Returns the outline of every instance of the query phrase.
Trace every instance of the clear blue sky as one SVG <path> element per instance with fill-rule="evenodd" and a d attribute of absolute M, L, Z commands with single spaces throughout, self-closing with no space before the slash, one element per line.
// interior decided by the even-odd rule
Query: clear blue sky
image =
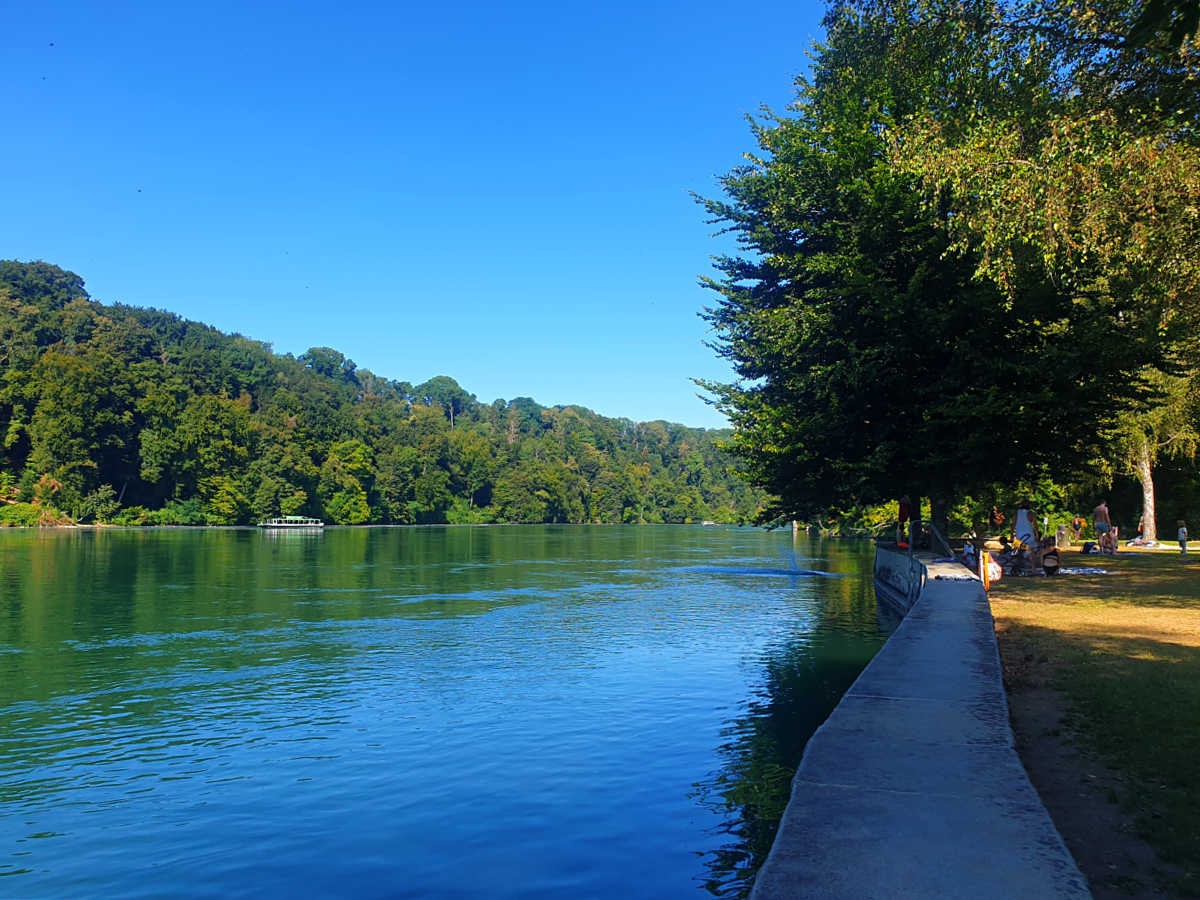
<path fill-rule="evenodd" d="M 586 5 L 539 2 L 164 4 L 49 2 L 10 5 L 0 42 L 0 81 L 5 87 L 5 134 L 0 150 L 6 204 L 0 222 L 0 258 L 43 259 L 80 273 L 96 300 L 159 307 L 273 344 L 278 353 L 330 345 L 378 374 L 415 383 L 448 374 L 483 401 L 527 395 L 544 404 L 577 403 L 605 415 L 716 426 L 724 420 L 697 398 L 690 377 L 728 379 L 730 370 L 703 344 L 707 330 L 696 314 L 712 297 L 695 283 L 722 247 L 687 192 L 716 195 L 716 176 L 738 165 L 754 144 L 743 117 L 764 103 L 783 110 L 819 31 L 823 5 L 812 2 L 618 2 Z"/>

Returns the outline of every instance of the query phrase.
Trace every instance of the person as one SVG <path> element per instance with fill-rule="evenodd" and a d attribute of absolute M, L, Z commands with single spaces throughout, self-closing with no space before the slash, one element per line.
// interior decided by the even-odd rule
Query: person
<path fill-rule="evenodd" d="M 1039 537 L 1034 514 L 1030 508 L 1031 502 L 1026 500 L 1016 512 L 1014 523 L 1014 541 L 1020 549 L 1033 549 L 1037 544 Z"/>
<path fill-rule="evenodd" d="M 1110 555 L 1115 555 L 1117 552 L 1117 541 L 1116 534 L 1111 530 L 1106 530 L 1099 534 L 1098 544 L 1100 552 Z"/>
<path fill-rule="evenodd" d="M 906 493 L 900 499 L 898 505 L 898 515 L 897 544 L 903 544 L 907 546 L 907 524 L 911 517 L 911 501 Z"/>
<path fill-rule="evenodd" d="M 1181 548 L 1181 556 L 1187 556 L 1187 550 L 1188 532 L 1185 520 L 1178 520 L 1177 524 L 1178 526 L 1177 538 Z"/>
<path fill-rule="evenodd" d="M 999 510 L 998 506 L 993 505 L 990 520 L 994 529 L 999 530 L 1005 521 L 1005 515 Z"/>
<path fill-rule="evenodd" d="M 1112 531 L 1111 520 L 1106 499 L 1103 499 L 1093 511 L 1092 516 L 1093 526 L 1099 540 Z M 1103 547 L 1103 540 L 1100 545 Z"/>
<path fill-rule="evenodd" d="M 1053 538 L 1047 536 L 1042 543 L 1042 547 L 1040 563 L 1045 575 L 1050 576 L 1057 575 L 1059 570 L 1060 562 L 1060 552 Z"/>
<path fill-rule="evenodd" d="M 1080 541 L 1082 530 L 1085 524 L 1083 517 L 1076 515 L 1072 520 L 1071 524 L 1073 531 L 1073 543 L 1079 543 Z"/>

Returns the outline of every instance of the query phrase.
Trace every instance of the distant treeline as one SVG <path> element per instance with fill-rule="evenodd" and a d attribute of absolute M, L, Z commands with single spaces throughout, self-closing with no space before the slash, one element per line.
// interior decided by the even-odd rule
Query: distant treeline
<path fill-rule="evenodd" d="M 92 301 L 80 276 L 43 262 L 0 261 L 0 501 L 0 523 L 107 522 L 121 524 L 242 524 L 279 515 L 312 515 L 334 523 L 643 523 L 753 520 L 764 496 L 738 479 L 718 442 L 730 432 L 601 417 L 577 406 L 544 407 L 527 398 L 481 404 L 450 377 L 440 376 L 417 386 L 380 377 L 325 346 L 296 357 L 273 353 L 269 344 L 225 333 L 164 311 Z"/>

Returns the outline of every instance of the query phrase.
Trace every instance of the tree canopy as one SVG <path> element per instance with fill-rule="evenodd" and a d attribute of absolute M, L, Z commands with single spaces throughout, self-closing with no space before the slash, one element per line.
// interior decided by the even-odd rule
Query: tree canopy
<path fill-rule="evenodd" d="M 725 198 L 702 201 L 714 221 L 736 236 L 740 253 L 718 259 L 719 277 L 705 280 L 719 298 L 705 314 L 715 333 L 714 347 L 734 365 L 737 382 L 707 385 L 737 428 L 731 444 L 753 479 L 779 497 L 766 515 L 805 518 L 835 508 L 911 494 L 943 500 L 966 493 L 985 493 L 998 483 L 1028 482 L 1049 471 L 1062 479 L 1082 473 L 1101 452 L 1105 433 L 1126 410 L 1148 398 L 1135 372 L 1163 361 L 1163 298 L 1111 282 L 1095 290 L 1097 279 L 1065 278 L 1054 256 L 1032 241 L 1005 241 L 1003 267 L 992 266 L 997 250 L 965 223 L 988 184 L 931 178 L 935 166 L 913 149 L 914 135 L 967 135 L 980 118 L 1042 127 L 1063 79 L 1061 54 L 1015 58 L 996 36 L 1001 8 L 987 2 L 834 3 L 825 19 L 826 41 L 815 49 L 811 75 L 797 82 L 796 100 L 784 115 L 766 113 L 751 124 L 759 150 L 722 180 Z"/>

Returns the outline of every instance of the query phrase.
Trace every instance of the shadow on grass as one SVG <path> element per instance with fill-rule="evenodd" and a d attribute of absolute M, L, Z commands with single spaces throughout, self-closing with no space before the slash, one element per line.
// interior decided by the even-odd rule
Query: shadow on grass
<path fill-rule="evenodd" d="M 1015 662 L 1009 675 L 1015 689 L 1036 670 L 1064 694 L 1070 707 L 1065 723 L 1083 749 L 1092 750 L 1122 774 L 1116 798 L 1133 816 L 1141 833 L 1165 861 L 1182 869 L 1184 876 L 1169 887 L 1173 893 L 1200 897 L 1200 647 L 1170 640 L 1073 632 L 1030 624 L 1027 620 L 1002 625 Z"/>

